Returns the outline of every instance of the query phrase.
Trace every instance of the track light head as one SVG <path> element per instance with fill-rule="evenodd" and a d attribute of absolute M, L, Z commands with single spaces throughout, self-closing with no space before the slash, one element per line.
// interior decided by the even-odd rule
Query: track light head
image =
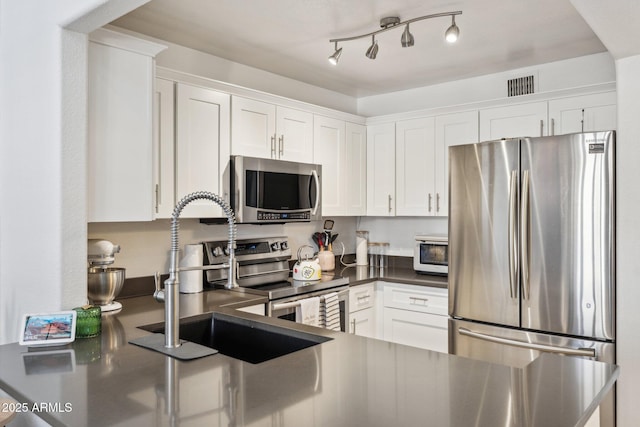
<path fill-rule="evenodd" d="M 456 42 L 458 38 L 460 30 L 459 29 L 455 22 L 455 15 L 452 15 L 452 23 L 450 27 L 446 30 L 445 34 L 445 38 L 447 42 L 452 43 Z"/>
<path fill-rule="evenodd" d="M 335 66 L 337 65 L 342 52 L 342 48 L 338 49 L 337 45 L 337 41 L 335 44 L 335 51 L 328 59 L 329 63 Z"/>
<path fill-rule="evenodd" d="M 414 36 L 410 33 L 409 28 L 409 24 L 407 24 L 403 33 L 401 37 L 401 43 L 402 47 L 410 47 L 414 45 Z"/>
<path fill-rule="evenodd" d="M 376 41 L 375 40 L 375 36 L 372 36 L 372 45 L 367 49 L 366 54 L 365 54 L 367 58 L 374 60 L 376 58 L 378 51 L 378 45 Z"/>

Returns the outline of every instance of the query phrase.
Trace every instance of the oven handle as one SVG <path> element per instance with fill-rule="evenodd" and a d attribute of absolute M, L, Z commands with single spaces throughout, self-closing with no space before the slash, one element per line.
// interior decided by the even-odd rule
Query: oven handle
<path fill-rule="evenodd" d="M 281 303 L 273 303 L 272 307 L 272 311 L 282 310 L 283 309 L 294 308 L 300 305 L 301 303 L 300 301 L 307 298 L 311 298 L 308 296 L 304 296 L 304 295 L 299 298 L 293 301 Z M 349 288 L 336 292 L 339 297 L 344 294 L 349 292 Z M 320 300 L 324 299 L 325 295 L 320 295 Z M 327 294 L 332 293 L 331 291 L 324 293 Z"/>
<path fill-rule="evenodd" d="M 238 273 L 238 278 L 244 278 L 269 274 L 287 272 L 290 270 L 287 268 L 283 268 L 285 269 L 280 269 L 268 271 L 262 271 L 253 273 L 241 274 Z"/>
<path fill-rule="evenodd" d="M 311 172 L 314 179 L 315 184 L 316 188 L 316 196 L 313 209 L 311 213 L 311 215 L 316 215 L 317 210 L 319 205 L 320 191 L 320 187 L 319 178 L 316 170 L 312 170 Z"/>

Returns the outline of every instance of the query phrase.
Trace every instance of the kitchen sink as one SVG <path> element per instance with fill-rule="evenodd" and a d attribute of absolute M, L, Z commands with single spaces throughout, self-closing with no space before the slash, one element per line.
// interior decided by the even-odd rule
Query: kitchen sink
<path fill-rule="evenodd" d="M 330 338 L 276 326 L 220 313 L 208 313 L 179 320 L 179 331 L 180 339 L 184 340 L 214 349 L 222 354 L 251 363 L 256 364 L 288 354 L 331 340 Z M 165 327 L 164 322 L 148 325 L 140 326 L 141 329 L 160 334 L 164 333 Z"/>

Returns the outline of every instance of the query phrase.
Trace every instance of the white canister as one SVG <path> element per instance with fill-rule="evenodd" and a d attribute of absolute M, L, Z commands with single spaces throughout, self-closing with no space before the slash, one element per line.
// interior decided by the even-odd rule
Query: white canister
<path fill-rule="evenodd" d="M 366 266 L 368 263 L 368 246 L 369 232 L 364 230 L 356 230 L 356 264 Z"/>
<path fill-rule="evenodd" d="M 193 270 L 191 271 L 179 271 L 179 289 L 180 293 L 197 293 L 203 291 L 203 270 Z M 198 267 L 203 265 L 203 248 L 202 244 L 189 244 L 184 246 L 183 256 L 179 263 L 179 268 L 192 267 Z"/>

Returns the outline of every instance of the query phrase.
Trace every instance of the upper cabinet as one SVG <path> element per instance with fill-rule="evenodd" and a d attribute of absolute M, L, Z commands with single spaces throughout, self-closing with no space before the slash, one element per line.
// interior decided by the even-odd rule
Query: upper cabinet
<path fill-rule="evenodd" d="M 314 119 L 314 143 L 313 162 L 322 164 L 322 216 L 358 216 L 366 214 L 366 130 L 364 126 L 332 118 L 316 115 Z"/>
<path fill-rule="evenodd" d="M 396 199 L 395 214 L 399 216 L 412 216 L 431 215 L 435 214 L 435 157 L 436 153 L 435 144 L 435 121 L 433 117 L 423 118 L 396 122 L 395 182 L 396 190 Z"/>
<path fill-rule="evenodd" d="M 480 110 L 480 141 L 487 141 L 505 138 L 524 137 L 531 137 L 544 136 L 548 134 L 547 124 L 547 101 L 537 102 L 484 109 Z"/>
<path fill-rule="evenodd" d="M 170 218 L 175 204 L 175 137 L 175 107 L 174 82 L 163 79 L 156 79 L 154 102 L 154 122 L 153 126 L 154 154 L 154 159 L 153 163 L 154 169 L 155 207 L 155 218 Z"/>
<path fill-rule="evenodd" d="M 284 107 L 248 98 L 233 96 L 232 103 L 232 122 L 231 126 L 232 138 L 231 154 L 254 157 L 278 159 L 308 163 L 313 162 L 313 114 L 303 111 Z"/>
<path fill-rule="evenodd" d="M 367 195 L 366 199 L 367 207 L 366 211 L 368 216 L 395 216 L 395 169 L 396 165 L 395 158 L 395 140 L 396 136 L 395 127 L 395 123 L 386 123 L 384 124 L 367 126 Z"/>
<path fill-rule="evenodd" d="M 230 157 L 230 95 L 210 89 L 180 83 L 176 84 L 175 141 L 175 180 L 176 202 L 193 191 L 208 191 L 226 198 L 223 192 L 223 175 Z M 223 216 L 222 208 L 208 200 L 197 200 L 186 206 L 181 216 L 199 218 Z"/>
<path fill-rule="evenodd" d="M 449 165 L 448 148 L 452 146 L 466 144 L 475 143 L 479 141 L 479 115 L 477 110 L 435 116 L 435 144 L 436 148 L 435 165 L 436 197 L 435 214 L 439 216 L 448 216 L 448 179 L 449 175 L 448 166 Z"/>
<path fill-rule="evenodd" d="M 153 118 L 155 55 L 167 47 L 105 29 L 100 29 L 91 33 L 88 51 L 88 83 L 87 214 L 88 222 L 146 221 L 154 219 Z"/>
<path fill-rule="evenodd" d="M 580 132 L 608 130 L 617 129 L 617 116 L 616 112 L 617 98 L 615 92 L 603 92 L 601 93 L 564 98 L 549 101 L 549 117 L 551 129 L 550 134 L 557 135 Z"/>

